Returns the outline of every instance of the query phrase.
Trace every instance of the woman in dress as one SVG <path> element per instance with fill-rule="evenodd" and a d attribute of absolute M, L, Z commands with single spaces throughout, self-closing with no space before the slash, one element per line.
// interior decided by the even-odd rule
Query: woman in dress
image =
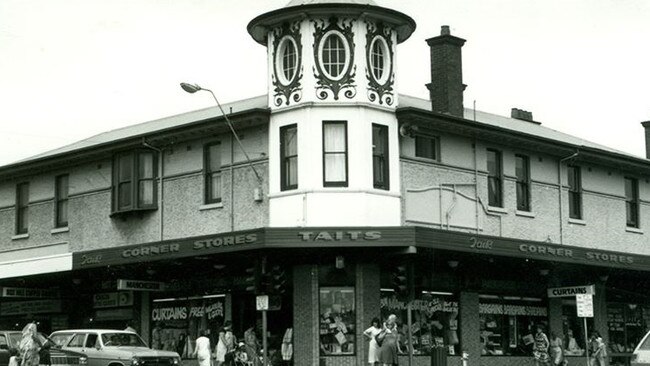
<path fill-rule="evenodd" d="M 594 331 L 590 338 L 591 362 L 591 366 L 606 366 L 605 360 L 607 353 L 606 346 L 603 340 L 598 331 Z"/>
<path fill-rule="evenodd" d="M 381 331 L 377 336 L 377 342 L 381 344 L 379 351 L 379 357 L 378 361 L 381 366 L 393 366 L 398 365 L 398 351 L 399 353 L 398 333 L 396 321 L 397 317 L 392 313 L 387 319 Z"/>
<path fill-rule="evenodd" d="M 32 322 L 27 324 L 22 331 L 22 338 L 19 344 L 19 347 L 21 359 L 21 366 L 38 366 L 40 361 L 39 353 L 41 346 L 40 342 L 37 335 L 37 328 L 36 324 Z"/>
<path fill-rule="evenodd" d="M 368 364 L 375 365 L 378 361 L 379 347 L 375 338 L 381 331 L 380 323 L 379 319 L 376 317 L 372 319 L 370 327 L 363 332 L 364 336 L 369 339 L 369 343 Z"/>
<path fill-rule="evenodd" d="M 564 356 L 562 346 L 563 343 L 561 338 L 554 332 L 551 332 L 550 345 L 550 354 L 552 362 L 554 366 L 558 366 L 563 365 L 564 361 Z"/>
<path fill-rule="evenodd" d="M 534 342 L 533 354 L 536 366 L 544 365 L 548 365 L 549 361 L 549 349 L 550 343 L 547 336 L 543 331 L 543 326 L 539 324 L 536 328 L 536 332 Z"/>
<path fill-rule="evenodd" d="M 207 332 L 203 329 L 199 331 L 200 336 L 196 340 L 196 344 L 193 356 L 197 358 L 199 366 L 211 366 L 211 351 L 210 340 L 206 336 Z"/>
<path fill-rule="evenodd" d="M 227 321 L 224 326 L 219 332 L 219 337 L 218 342 L 216 348 L 216 366 L 218 366 L 224 363 L 226 354 L 234 349 L 234 342 L 235 344 L 234 336 L 232 332 L 231 322 Z"/>

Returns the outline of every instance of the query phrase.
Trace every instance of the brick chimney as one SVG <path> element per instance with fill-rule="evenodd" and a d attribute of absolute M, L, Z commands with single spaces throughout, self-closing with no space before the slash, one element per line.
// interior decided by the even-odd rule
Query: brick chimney
<path fill-rule="evenodd" d="M 641 123 L 644 128 L 645 132 L 645 137 L 646 155 L 646 159 L 650 159 L 650 121 L 646 121 Z"/>
<path fill-rule="evenodd" d="M 534 121 L 532 112 L 516 108 L 511 108 L 511 118 L 517 119 L 529 122 L 536 124 L 541 124 L 541 122 Z"/>
<path fill-rule="evenodd" d="M 426 40 L 430 48 L 431 60 L 431 82 L 426 85 L 430 92 L 430 96 L 433 111 L 450 114 L 462 118 L 464 113 L 463 100 L 463 93 L 466 86 L 462 81 L 462 62 L 461 49 L 466 40 L 450 35 L 449 26 L 442 26 L 441 31 L 441 35 Z"/>

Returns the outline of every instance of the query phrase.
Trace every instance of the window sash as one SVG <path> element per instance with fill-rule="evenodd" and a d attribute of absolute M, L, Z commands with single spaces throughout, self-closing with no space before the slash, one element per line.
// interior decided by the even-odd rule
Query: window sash
<path fill-rule="evenodd" d="M 388 156 L 389 158 L 388 149 L 388 126 L 373 124 L 373 132 L 372 136 L 373 140 L 373 188 L 388 190 L 389 188 L 389 163 Z"/>
<path fill-rule="evenodd" d="M 221 161 L 221 156 L 220 152 L 221 144 L 217 141 L 205 145 L 204 150 L 204 202 L 207 204 L 214 203 L 218 203 L 222 201 L 222 196 Z"/>
<path fill-rule="evenodd" d="M 29 183 L 25 182 L 17 185 L 16 192 L 16 226 L 15 230 L 16 234 L 26 234 L 28 230 L 29 194 Z"/>
<path fill-rule="evenodd" d="M 323 168 L 324 186 L 331 186 L 346 187 L 348 184 L 347 159 L 347 122 L 343 121 L 327 121 L 323 123 Z"/>
<path fill-rule="evenodd" d="M 516 177 L 516 188 L 517 210 L 524 211 L 530 211 L 530 172 L 529 159 L 527 156 L 519 155 L 515 155 L 516 163 L 515 173 Z"/>
<path fill-rule="evenodd" d="M 427 159 L 438 160 L 438 150 L 437 152 L 438 141 L 437 137 L 421 136 L 415 136 L 415 153 L 416 157 L 427 158 Z"/>
<path fill-rule="evenodd" d="M 503 207 L 502 194 L 502 179 L 501 158 L 501 154 L 499 151 L 488 149 L 487 152 L 488 184 L 488 205 L 496 207 Z"/>
<path fill-rule="evenodd" d="M 55 195 L 56 195 L 55 199 L 56 203 L 55 210 L 55 228 L 64 227 L 68 226 L 68 204 L 69 182 L 69 177 L 66 173 L 66 175 L 60 175 L 55 178 Z"/>
<path fill-rule="evenodd" d="M 581 190 L 581 176 L 579 167 L 573 166 L 567 166 L 568 183 L 569 207 L 569 217 L 573 219 L 582 219 L 582 213 Z"/>
<path fill-rule="evenodd" d="M 633 178 L 625 178 L 625 188 L 626 210 L 626 225 L 629 227 L 639 227 L 639 217 L 638 190 L 638 181 Z"/>
<path fill-rule="evenodd" d="M 137 150 L 131 152 L 119 154 L 114 159 L 113 213 L 116 213 L 142 209 L 150 209 L 158 207 L 156 199 L 157 195 L 157 154 L 150 150 Z"/>
<path fill-rule="evenodd" d="M 280 127 L 280 149 L 281 173 L 281 191 L 298 188 L 298 171 L 297 126 L 298 125 L 295 124 L 291 125 Z"/>

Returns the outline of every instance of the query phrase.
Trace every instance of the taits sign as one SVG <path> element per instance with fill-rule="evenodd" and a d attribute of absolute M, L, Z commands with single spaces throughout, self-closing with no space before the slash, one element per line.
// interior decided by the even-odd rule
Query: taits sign
<path fill-rule="evenodd" d="M 563 287 L 557 288 L 548 288 L 548 298 L 567 297 L 573 297 L 577 295 L 594 295 L 595 293 L 594 285 L 590 285 L 586 286 Z"/>

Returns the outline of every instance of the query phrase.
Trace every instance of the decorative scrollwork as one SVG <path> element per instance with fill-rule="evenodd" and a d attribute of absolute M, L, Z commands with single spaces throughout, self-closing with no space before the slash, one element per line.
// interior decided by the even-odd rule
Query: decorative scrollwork
<path fill-rule="evenodd" d="M 391 106 L 394 100 L 393 95 L 393 88 L 395 77 L 393 67 L 393 58 L 394 54 L 393 49 L 392 30 L 380 22 L 376 25 L 372 22 L 367 22 L 366 43 L 366 77 L 368 81 L 368 86 L 367 93 L 369 101 Z M 373 41 L 379 36 L 386 44 L 387 60 L 384 64 L 385 69 L 384 72 L 389 74 L 382 80 L 378 80 L 372 70 L 372 49 Z"/>
<path fill-rule="evenodd" d="M 291 101 L 298 103 L 302 98 L 302 90 L 301 81 L 303 76 L 302 53 L 302 47 L 300 29 L 300 22 L 297 21 L 292 24 L 286 23 L 274 30 L 274 34 L 272 53 L 272 58 L 274 67 L 274 71 L 271 76 L 274 89 L 274 104 L 278 107 L 284 104 L 289 105 Z M 281 43 L 285 38 L 287 42 L 291 42 L 295 45 L 296 59 L 295 70 L 290 80 L 283 82 L 281 77 L 277 76 L 284 72 L 281 68 L 280 58 L 284 56 L 280 54 L 280 49 Z"/>
<path fill-rule="evenodd" d="M 325 100 L 331 96 L 335 100 L 339 100 L 339 95 L 342 91 L 345 98 L 352 99 L 356 94 L 355 75 L 356 77 L 356 66 L 354 63 L 354 53 L 355 45 L 353 39 L 354 35 L 352 28 L 354 20 L 350 19 L 344 19 L 340 20 L 336 17 L 330 17 L 328 26 L 324 20 L 313 20 L 315 29 L 314 34 L 314 53 L 315 65 L 313 70 L 316 81 L 316 97 L 321 100 Z M 321 52 L 322 48 L 321 43 L 334 33 L 341 36 L 346 46 L 345 62 L 342 74 L 333 76 L 323 69 L 323 61 Z"/>

